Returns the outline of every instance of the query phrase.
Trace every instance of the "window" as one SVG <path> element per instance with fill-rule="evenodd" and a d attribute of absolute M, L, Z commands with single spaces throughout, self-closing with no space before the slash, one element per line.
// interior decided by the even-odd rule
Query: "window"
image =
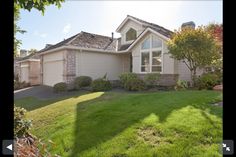
<path fill-rule="evenodd" d="M 142 52 L 141 55 L 142 60 L 141 63 L 141 68 L 143 72 L 149 72 L 150 70 L 149 71 L 150 67 L 149 62 L 150 62 L 149 59 L 149 52 Z"/>
<path fill-rule="evenodd" d="M 136 39 L 137 34 L 136 30 L 135 30 L 132 28 L 130 28 L 126 33 L 126 41 L 130 41 Z"/>
<path fill-rule="evenodd" d="M 162 70 L 162 40 L 158 39 L 158 38 L 153 36 L 149 36 L 141 45 L 141 72 L 161 72 Z"/>

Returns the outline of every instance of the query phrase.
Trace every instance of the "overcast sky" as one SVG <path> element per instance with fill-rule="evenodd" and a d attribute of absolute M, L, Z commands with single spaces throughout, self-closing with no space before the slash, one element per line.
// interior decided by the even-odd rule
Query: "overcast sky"
<path fill-rule="evenodd" d="M 149 22 L 155 23 L 166 28 L 171 30 L 178 29 L 183 22 L 194 21 L 197 26 L 202 25 L 206 25 L 211 22 L 222 23 L 222 1 L 190 1 L 184 0 L 186 1 L 66 1 L 59 10 L 56 6 L 47 6 L 44 16 L 38 11 L 33 9 L 31 12 L 21 10 L 20 14 L 21 18 L 18 24 L 23 29 L 27 31 L 24 35 L 18 34 L 17 38 L 22 40 L 21 49 L 29 49 L 33 48 L 39 50 L 45 47 L 45 44 L 56 44 L 64 39 L 83 31 L 102 35 L 111 36 L 111 32 L 115 32 L 115 37 L 119 37 L 119 34 L 114 31 L 124 19 L 127 15 L 131 15 Z"/>

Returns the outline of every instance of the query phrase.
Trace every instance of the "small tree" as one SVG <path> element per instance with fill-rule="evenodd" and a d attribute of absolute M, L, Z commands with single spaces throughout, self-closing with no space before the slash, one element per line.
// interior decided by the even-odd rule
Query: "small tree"
<path fill-rule="evenodd" d="M 216 43 L 212 35 L 205 31 L 203 27 L 199 27 L 196 29 L 186 28 L 181 30 L 174 33 L 171 40 L 168 41 L 167 44 L 169 51 L 173 58 L 183 61 L 191 72 L 192 83 L 194 83 L 191 85 L 195 86 L 196 76 L 196 72 L 197 68 L 203 68 L 203 67 L 211 65 L 213 61 L 217 60 L 219 57 L 218 48 Z"/>

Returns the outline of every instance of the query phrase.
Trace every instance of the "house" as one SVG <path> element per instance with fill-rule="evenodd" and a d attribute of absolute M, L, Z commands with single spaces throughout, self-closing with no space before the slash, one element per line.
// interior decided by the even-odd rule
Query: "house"
<path fill-rule="evenodd" d="M 17 74 L 19 78 L 19 81 L 22 82 L 30 83 L 30 85 L 39 85 L 40 83 L 40 61 L 39 57 L 37 53 L 33 54 L 31 54 L 27 56 L 21 58 L 17 60 L 15 64 L 16 66 L 16 73 L 14 74 Z"/>
<path fill-rule="evenodd" d="M 171 58 L 167 48 L 166 43 L 170 38 L 173 32 L 156 24 L 148 22 L 132 16 L 128 15 L 118 27 L 115 31 L 121 34 L 121 38 L 114 38 L 113 35 L 110 37 L 84 32 L 83 31 L 73 36 L 54 45 L 50 45 L 39 51 L 40 59 L 40 82 L 45 85 L 52 86 L 59 82 L 65 82 L 70 83 L 75 77 L 84 75 L 92 77 L 94 79 L 99 78 L 107 74 L 109 81 L 118 80 L 121 73 L 126 72 L 132 72 L 137 74 L 141 77 L 149 73 L 160 73 L 161 75 L 159 83 L 162 85 L 174 85 L 178 79 L 190 81 L 190 71 L 184 63 Z"/>

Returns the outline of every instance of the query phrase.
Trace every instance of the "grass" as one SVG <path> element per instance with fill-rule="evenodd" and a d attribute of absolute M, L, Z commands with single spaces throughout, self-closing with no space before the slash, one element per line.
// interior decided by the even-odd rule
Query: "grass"
<path fill-rule="evenodd" d="M 14 101 L 17 106 L 27 107 L 31 109 L 27 115 L 28 118 L 33 119 L 33 126 L 32 133 L 46 141 L 50 139 L 56 144 L 51 149 L 52 153 L 70 157 L 156 157 L 178 156 L 181 157 L 196 156 L 203 157 L 222 156 L 219 147 L 222 140 L 222 107 L 210 105 L 212 103 L 222 100 L 222 93 L 213 91 L 172 91 L 170 92 L 140 93 L 98 92 L 94 93 L 80 94 L 58 100 L 53 100 L 41 101 L 34 98 L 26 98 Z M 37 107 L 30 108 L 28 104 L 36 106 Z"/>

